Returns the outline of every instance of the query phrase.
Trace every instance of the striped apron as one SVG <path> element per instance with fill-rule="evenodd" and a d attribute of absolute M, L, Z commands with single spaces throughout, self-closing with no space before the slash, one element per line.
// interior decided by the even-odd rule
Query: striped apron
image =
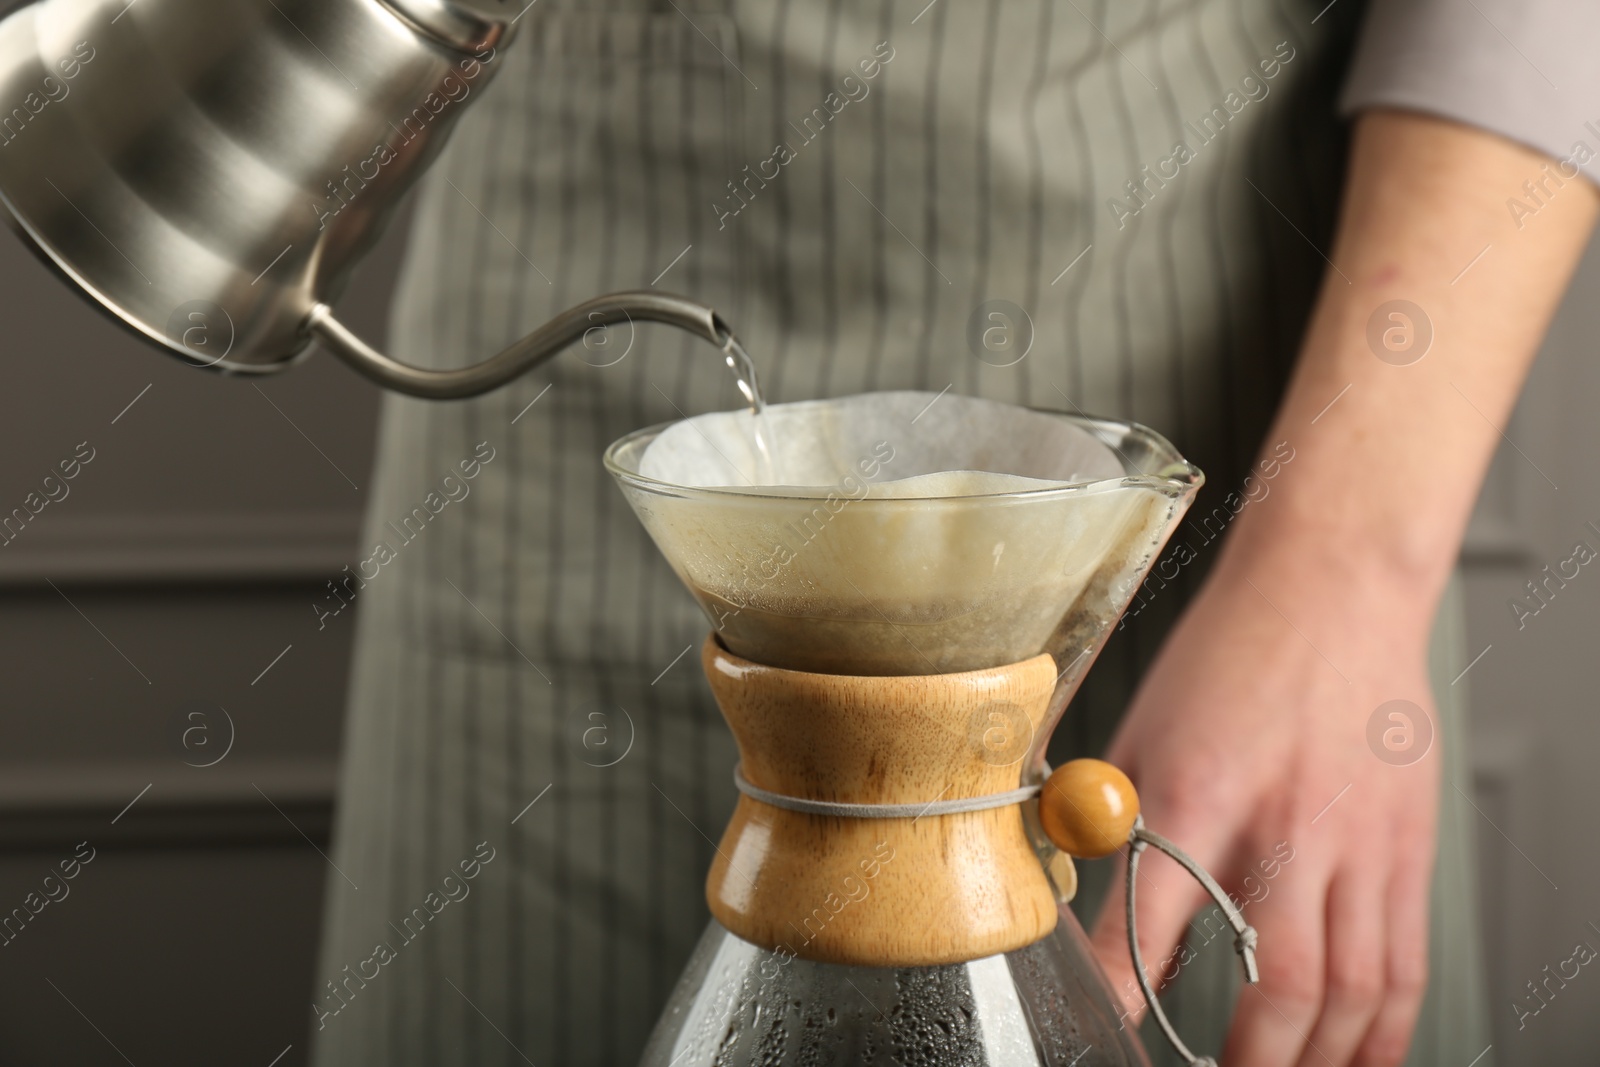
<path fill-rule="evenodd" d="M 570 304 L 606 291 L 655 285 L 714 304 L 750 347 L 773 401 L 912 387 L 1134 419 L 1166 434 L 1210 476 L 1201 512 L 1240 483 L 1284 384 L 1321 272 L 1342 173 L 1343 134 L 1333 108 L 1360 7 L 1287 0 L 914 0 L 565 4 L 543 0 L 524 14 L 498 74 L 425 181 L 394 312 L 394 354 L 422 367 L 455 367 L 487 356 Z M 733 801 L 733 749 L 692 651 L 709 625 L 652 547 L 600 465 L 605 445 L 634 428 L 739 403 L 733 380 L 709 346 L 660 326 L 611 329 L 494 395 L 457 404 L 385 399 L 364 554 L 382 562 L 362 589 L 323 942 L 312 1005 L 317 1064 L 632 1064 L 707 917 L 702 882 Z M 1487 1044 L 1477 988 L 1467 824 L 1447 795 L 1434 912 L 1434 981 L 1412 1063 L 1464 1065 Z M 1054 740 L 1053 758 L 1098 752 L 1203 566 L 1192 566 L 1116 634 Z M 1215 1054 L 1235 989 L 1231 952 L 1203 951 L 1168 996 L 1181 1033 Z M 1440 627 L 1440 671 L 1461 652 L 1458 624 Z M 1446 737 L 1459 767 L 1458 708 L 1446 701 Z M 1097 907 L 1091 869 L 1081 904 Z"/>

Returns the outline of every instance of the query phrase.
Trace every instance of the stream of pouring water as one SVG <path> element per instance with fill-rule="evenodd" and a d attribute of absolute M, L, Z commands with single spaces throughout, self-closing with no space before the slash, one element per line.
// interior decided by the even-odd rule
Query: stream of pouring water
<path fill-rule="evenodd" d="M 757 456 L 757 484 L 772 485 L 780 483 L 773 432 L 753 361 L 736 337 L 729 333 L 723 349 L 726 364 L 735 377 L 737 387 L 749 405 L 752 415 L 753 442 Z"/>

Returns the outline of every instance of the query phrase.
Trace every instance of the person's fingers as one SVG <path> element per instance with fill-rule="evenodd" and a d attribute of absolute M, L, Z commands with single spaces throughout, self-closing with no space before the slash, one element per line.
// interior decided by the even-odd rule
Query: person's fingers
<path fill-rule="evenodd" d="M 1183 961 L 1177 946 L 1192 918 L 1209 896 L 1190 875 L 1158 850 L 1147 848 L 1141 856 L 1136 898 L 1139 942 L 1147 976 L 1155 988 L 1175 976 Z M 1135 1023 L 1145 1008 L 1128 947 L 1125 913 L 1127 847 L 1123 848 L 1110 860 L 1118 866 L 1092 934 L 1092 942 L 1113 989 L 1120 997 Z M 1218 820 L 1185 818 L 1158 800 L 1143 809 L 1147 826 L 1178 844 L 1217 877 L 1226 878 L 1216 864 L 1223 840 Z"/>
<path fill-rule="evenodd" d="M 1376 871 L 1359 869 L 1338 873 L 1330 885 L 1326 907 L 1325 989 L 1320 1013 L 1299 1059 L 1299 1067 L 1323 1067 L 1327 1064 L 1346 1065 L 1367 1034 L 1385 993 L 1388 961 L 1385 946 L 1386 881 Z"/>
<path fill-rule="evenodd" d="M 1179 943 L 1190 921 L 1208 897 L 1188 874 L 1153 850 L 1147 850 L 1141 858 L 1137 896 L 1137 925 L 1141 953 L 1148 980 L 1156 990 L 1176 976 L 1184 961 Z M 1122 866 L 1114 879 L 1093 932 L 1092 942 L 1113 991 L 1117 993 L 1134 1024 L 1142 1018 L 1146 1005 L 1138 985 L 1128 944 L 1125 917 L 1126 869 Z"/>
<path fill-rule="evenodd" d="M 1379 1009 L 1353 1060 L 1355 1067 L 1397 1067 L 1407 1055 L 1428 982 L 1429 888 L 1431 877 L 1431 856 L 1405 865 L 1391 877 L 1388 889 L 1385 964 L 1385 992 Z"/>
<path fill-rule="evenodd" d="M 1298 1061 L 1322 1007 L 1325 971 L 1325 907 L 1329 877 L 1323 872 L 1303 870 L 1275 885 L 1273 892 L 1252 909 L 1251 921 L 1259 933 L 1258 961 L 1261 982 L 1241 991 L 1222 1061 L 1232 1067 L 1289 1067 Z"/>

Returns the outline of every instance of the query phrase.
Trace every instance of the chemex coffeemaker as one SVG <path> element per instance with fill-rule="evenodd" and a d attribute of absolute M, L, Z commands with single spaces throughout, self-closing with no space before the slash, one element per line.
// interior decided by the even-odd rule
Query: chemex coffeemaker
<path fill-rule="evenodd" d="M 1254 933 L 1212 879 L 1140 821 L 1133 786 L 1111 766 L 1077 759 L 1050 773 L 1044 747 L 1068 700 L 1203 479 L 1164 439 L 1136 425 L 1038 412 L 954 396 L 889 393 L 766 408 L 731 330 L 710 307 L 654 290 L 604 295 L 570 309 L 490 359 L 455 371 L 410 368 L 374 350 L 340 323 L 330 307 L 397 204 L 498 69 L 495 59 L 529 5 L 488 0 L 33 0 L 0 18 L 0 197 L 16 230 L 49 265 L 119 323 L 190 364 L 234 375 L 277 372 L 321 345 L 385 388 L 441 400 L 478 395 L 508 382 L 597 328 L 653 320 L 688 330 L 722 350 L 753 407 L 633 433 L 610 448 L 605 462 L 653 539 L 712 621 L 702 664 L 742 755 L 733 773 L 742 795 L 706 883 L 713 921 L 658 1026 L 644 1060 L 660 1067 L 885 1063 L 1072 1066 L 1147 1062 L 1067 909 L 1077 881 L 1071 858 L 1128 853 L 1129 948 L 1158 1024 L 1187 1061 L 1197 1061 L 1167 1024 L 1143 972 L 1133 920 L 1139 855 L 1150 844 L 1172 854 L 1204 883 L 1233 924 L 1248 980 L 1254 980 Z"/>
<path fill-rule="evenodd" d="M 1076 759 L 1051 772 L 1044 759 L 1049 735 L 1203 478 L 1159 435 L 1136 425 L 1036 411 L 969 397 L 900 391 L 706 415 L 630 434 L 609 448 L 605 462 L 650 535 L 715 627 L 701 650 L 706 677 L 739 746 L 739 804 L 718 846 L 706 886 L 712 921 L 656 1030 L 644 1062 L 651 1067 L 889 1063 L 1043 1065 L 1147 1064 L 1133 1030 L 1125 1025 L 1068 903 L 1078 884 L 1072 860 L 1128 851 L 1129 946 L 1159 1024 L 1187 1062 L 1200 1063 L 1170 1028 L 1142 974 L 1133 917 L 1139 853 L 1149 844 L 1170 852 L 1205 884 L 1234 925 L 1248 980 L 1254 980 L 1254 934 L 1218 886 L 1170 843 L 1142 827 L 1133 785 L 1112 765 Z"/>

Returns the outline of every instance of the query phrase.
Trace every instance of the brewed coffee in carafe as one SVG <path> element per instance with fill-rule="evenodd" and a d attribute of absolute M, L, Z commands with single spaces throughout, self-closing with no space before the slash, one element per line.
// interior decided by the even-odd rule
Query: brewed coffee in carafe
<path fill-rule="evenodd" d="M 1157 434 L 1131 424 L 1062 415 L 947 394 L 893 392 L 715 413 L 628 435 L 608 449 L 605 463 L 661 551 L 713 625 L 701 661 L 739 746 L 739 806 L 717 850 L 706 892 L 714 916 L 655 1031 L 643 1062 L 649 1065 L 1033 1064 L 1070 1066 L 1147 1063 L 1133 1028 L 1127 1027 L 1068 903 L 1077 885 L 1072 863 L 1040 825 L 1046 741 L 1071 696 L 1203 478 Z M 1100 856 L 1128 842 L 1135 806 L 1116 827 Z"/>

